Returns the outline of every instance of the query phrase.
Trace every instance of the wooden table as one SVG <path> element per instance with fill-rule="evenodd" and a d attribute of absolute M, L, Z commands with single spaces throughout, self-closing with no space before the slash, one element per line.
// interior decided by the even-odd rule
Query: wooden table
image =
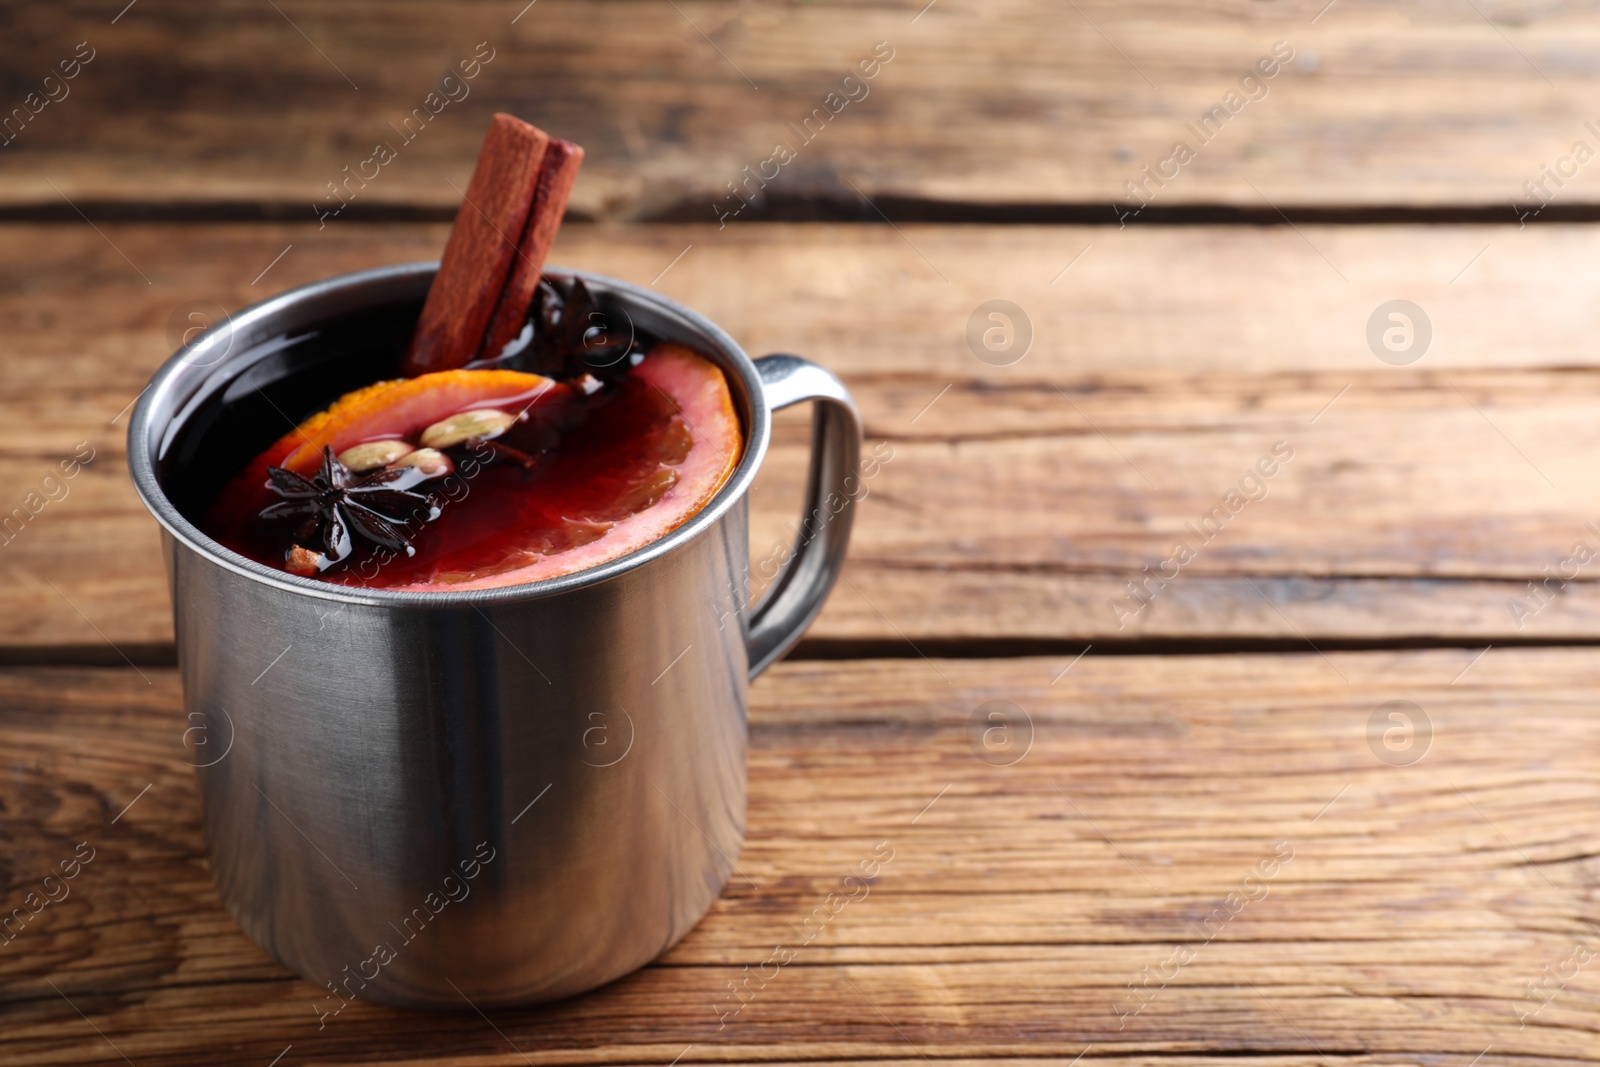
<path fill-rule="evenodd" d="M 8 1064 L 673 1064 L 842 1061 L 1133 1064 L 1562 1064 L 1599 1059 L 1600 653 L 1600 312 L 1596 312 L 1600 14 L 1556 5 L 994 0 L 773 4 L 708 0 L 91 2 L 4 10 L 5 108 L 27 106 L 0 152 L 0 507 L 15 520 L 0 542 L 0 877 L 4 910 L 33 907 L 53 870 L 92 851 L 69 890 L 0 944 L 0 1060 Z M 804 643 L 752 689 L 749 838 L 730 886 L 699 928 L 655 964 L 592 995 L 525 1011 L 423 1015 L 361 1006 L 318 1028 L 315 987 L 264 957 L 219 907 L 203 853 L 156 531 L 126 480 L 126 409 L 188 322 L 342 270 L 437 256 L 489 113 L 509 109 L 587 145 L 590 155 L 554 259 L 652 285 L 716 318 L 751 351 L 794 350 L 833 366 L 854 389 L 884 463 L 863 503 L 846 576 Z M 800 492 L 805 422 L 786 418 L 754 499 L 753 557 L 786 542 Z M 874 848 L 893 851 L 870 890 L 805 940 L 797 927 Z M 402 150 L 335 215 L 331 189 L 382 140 Z M 728 193 L 782 142 L 794 156 L 748 208 Z M 1382 340 L 1392 300 L 1412 301 L 1432 336 Z M 997 299 L 1032 341 L 982 347 Z M 73 451 L 94 456 L 70 482 L 47 477 Z M 876 50 L 893 54 L 869 80 L 843 80 Z M 490 56 L 470 81 L 442 79 L 473 55 Z M 794 961 L 766 976 L 775 946 L 795 947 Z"/>

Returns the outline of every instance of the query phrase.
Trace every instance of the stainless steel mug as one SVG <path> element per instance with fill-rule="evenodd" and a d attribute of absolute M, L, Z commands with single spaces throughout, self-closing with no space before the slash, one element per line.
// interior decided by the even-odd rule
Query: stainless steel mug
<path fill-rule="evenodd" d="M 165 363 L 137 404 L 129 430 L 129 469 L 143 501 L 163 528 L 179 658 L 212 872 L 222 899 L 245 932 L 276 959 L 327 990 L 312 1006 L 325 1023 L 354 997 L 411 1006 L 467 1008 L 559 998 L 595 987 L 646 964 L 676 942 L 704 915 L 729 877 L 742 844 L 746 795 L 747 683 L 787 650 L 819 611 L 841 567 L 856 498 L 861 426 L 850 395 L 830 372 L 790 355 L 751 360 L 726 333 L 697 313 L 646 289 L 586 272 L 578 276 L 654 336 L 689 344 L 724 370 L 747 435 L 742 462 L 713 501 L 667 537 L 593 569 L 523 586 L 448 594 L 340 588 L 264 567 L 222 548 L 183 517 L 163 492 L 160 463 L 186 421 L 222 390 L 247 389 L 283 341 L 376 306 L 420 307 L 437 265 L 424 263 L 347 274 L 281 294 L 211 327 Z M 772 410 L 816 401 L 806 520 L 789 559 L 758 606 L 748 604 L 748 492 L 769 444 Z"/>

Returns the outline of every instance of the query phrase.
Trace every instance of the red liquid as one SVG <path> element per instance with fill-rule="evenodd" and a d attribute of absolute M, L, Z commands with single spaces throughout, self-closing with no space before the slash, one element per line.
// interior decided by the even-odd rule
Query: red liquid
<path fill-rule="evenodd" d="M 670 396 L 633 374 L 618 386 L 586 398 L 563 384 L 547 391 L 527 410 L 528 418 L 491 443 L 477 442 L 447 450 L 456 465 L 455 474 L 423 483 L 415 489 L 432 495 L 442 514 L 430 522 L 413 521 L 406 528 L 415 554 L 409 557 L 359 542 L 353 556 L 323 572 L 319 579 L 349 586 L 387 588 L 429 582 L 447 586 L 504 573 L 601 538 L 612 525 L 653 505 L 678 482 L 677 470 L 694 445 L 691 429 Z M 262 521 L 257 513 L 280 498 L 263 485 L 244 514 L 223 515 L 214 507 L 202 527 L 229 549 L 268 566 L 280 569 L 296 523 Z M 504 444 L 535 457 L 530 469 L 494 450 L 493 444 Z M 415 442 L 424 426 L 405 434 Z M 522 404 L 507 404 L 504 410 L 518 411 Z"/>

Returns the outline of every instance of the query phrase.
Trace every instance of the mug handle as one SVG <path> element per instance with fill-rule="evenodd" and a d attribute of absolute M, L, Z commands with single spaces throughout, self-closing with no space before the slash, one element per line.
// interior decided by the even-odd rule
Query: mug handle
<path fill-rule="evenodd" d="M 805 512 L 795 543 L 769 589 L 751 612 L 747 644 L 751 681 L 792 647 L 821 609 L 840 572 L 849 539 L 858 492 L 862 423 L 852 397 L 839 379 L 823 367 L 791 354 L 771 354 L 755 360 L 767 405 L 773 412 L 807 401 L 816 403 Z"/>

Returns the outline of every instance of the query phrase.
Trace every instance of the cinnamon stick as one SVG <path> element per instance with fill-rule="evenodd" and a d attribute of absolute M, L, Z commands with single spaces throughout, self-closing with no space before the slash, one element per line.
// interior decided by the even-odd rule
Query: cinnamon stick
<path fill-rule="evenodd" d="M 403 366 L 409 376 L 463 366 L 476 356 L 518 254 L 518 240 L 526 227 L 549 138 L 546 133 L 510 115 L 495 114 L 426 301 Z"/>
<path fill-rule="evenodd" d="M 532 202 L 505 285 L 490 321 L 478 358 L 493 359 L 524 329 L 535 290 L 540 280 L 543 267 L 563 217 L 566 204 L 575 178 L 585 155 L 580 146 L 558 138 L 551 138 L 545 151 L 532 198 Z"/>

